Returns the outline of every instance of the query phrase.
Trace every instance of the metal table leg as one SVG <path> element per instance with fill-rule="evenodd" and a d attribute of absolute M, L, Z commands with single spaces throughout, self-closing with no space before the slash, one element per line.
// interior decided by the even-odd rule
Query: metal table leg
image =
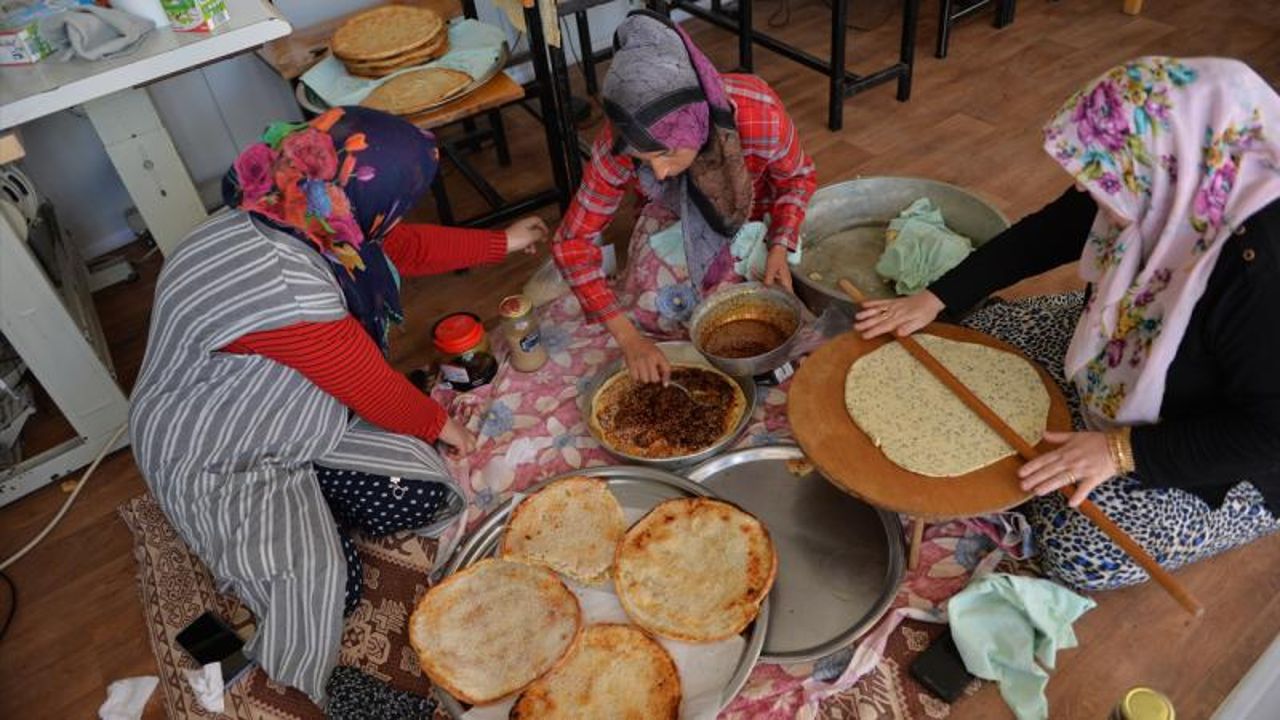
<path fill-rule="evenodd" d="M 580 58 L 587 94 L 594 97 L 599 91 L 596 69 L 596 58 L 590 31 L 588 13 L 584 11 L 576 14 L 576 20 L 581 58 Z"/>
<path fill-rule="evenodd" d="M 846 80 L 847 21 L 849 0 L 832 0 L 831 27 L 831 56 L 828 70 L 829 80 L 829 111 L 828 126 L 831 131 L 842 130 Z"/>
<path fill-rule="evenodd" d="M 898 86 L 896 98 L 902 102 L 908 101 L 911 95 L 914 65 L 915 48 L 917 40 L 919 9 L 920 0 L 904 0 L 903 21 L 900 54 L 900 63 L 904 69 L 898 77 Z"/>
<path fill-rule="evenodd" d="M 542 27 L 537 0 L 531 0 L 524 7 L 525 22 L 530 42 L 530 52 L 540 96 L 540 109 L 554 182 L 560 197 L 561 210 L 567 207 L 571 192 L 565 159 L 564 140 L 560 109 L 562 105 L 557 97 L 558 84 L 552 79 L 545 37 Z"/>
<path fill-rule="evenodd" d="M 739 45 L 739 66 L 742 72 L 753 73 L 753 31 L 752 0 L 738 0 L 738 19 L 739 29 L 738 33 Z M 841 5 L 840 0 L 833 0 Z"/>

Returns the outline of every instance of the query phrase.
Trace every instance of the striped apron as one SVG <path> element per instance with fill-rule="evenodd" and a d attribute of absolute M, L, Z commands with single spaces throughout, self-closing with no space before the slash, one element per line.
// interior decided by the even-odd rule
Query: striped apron
<path fill-rule="evenodd" d="M 433 532 L 461 518 L 462 498 L 440 457 L 421 439 L 386 432 L 350 417 L 347 408 L 292 369 L 260 356 L 221 353 L 216 350 L 246 334 L 307 322 L 329 322 L 347 316 L 342 294 L 324 258 L 292 236 L 255 223 L 244 213 L 227 211 L 198 226 L 164 265 L 158 284 L 143 367 L 131 400 L 130 433 L 138 466 L 171 522 L 224 588 L 237 594 L 257 616 L 257 633 L 246 648 L 273 680 L 299 688 L 323 707 L 326 681 L 338 660 L 346 567 L 335 522 L 316 483 L 313 462 L 339 469 L 441 482 L 455 491 Z"/>

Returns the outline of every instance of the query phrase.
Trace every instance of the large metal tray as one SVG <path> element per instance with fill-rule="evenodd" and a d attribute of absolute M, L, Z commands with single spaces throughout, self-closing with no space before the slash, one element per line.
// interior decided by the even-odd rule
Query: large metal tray
<path fill-rule="evenodd" d="M 657 459 L 640 457 L 616 449 L 592 430 L 592 435 L 607 452 L 627 462 L 673 470 L 690 467 L 715 456 L 735 442 L 750 423 L 755 410 L 757 400 L 754 379 L 747 377 L 733 377 L 743 391 L 746 402 L 746 409 L 734 430 L 718 442 L 698 452 L 687 455 Z M 692 342 L 657 342 L 658 347 L 672 363 L 701 366 L 716 369 L 696 348 Z M 579 406 L 584 418 L 589 419 L 593 402 L 596 394 L 604 382 L 625 368 L 624 359 L 620 358 L 603 367 L 589 382 L 578 398 Z"/>
<path fill-rule="evenodd" d="M 743 449 L 709 461 L 688 472 L 689 478 L 761 519 L 769 530 L 778 554 L 778 575 L 770 596 L 772 611 L 761 657 L 764 661 L 789 663 L 817 659 L 843 648 L 869 630 L 889 609 L 903 576 L 905 566 L 901 524 L 897 515 L 872 507 L 839 490 L 805 462 L 803 452 L 797 446 L 781 445 Z"/>
<path fill-rule="evenodd" d="M 870 298 L 894 297 L 893 289 L 874 269 L 885 248 L 885 232 L 890 222 L 918 198 L 927 197 L 939 208 L 948 226 L 980 246 L 1007 228 L 1010 223 L 994 205 L 967 189 L 946 183 L 922 178 L 881 176 L 860 178 L 829 185 L 819 189 L 811 199 L 800 231 L 804 249 L 803 259 L 793 272 L 796 293 L 816 315 L 832 305 L 852 310 L 852 304 L 836 284 L 840 277 L 847 277 Z"/>
<path fill-rule="evenodd" d="M 680 476 L 654 468 L 627 466 L 607 466 L 570 472 L 548 479 L 529 489 L 528 493 L 535 492 L 544 485 L 564 477 L 583 476 L 603 479 L 623 507 L 647 510 L 666 500 L 684 497 L 717 497 L 714 491 Z M 484 558 L 494 556 L 500 546 L 507 519 L 517 502 L 514 497 L 488 517 L 462 544 L 445 567 L 444 577 L 453 574 Z M 736 672 L 722 694 L 721 709 L 741 691 L 760 656 L 769 624 L 771 601 L 766 597 L 754 622 L 745 630 L 746 644 Z M 435 691 L 442 704 L 453 718 L 461 718 L 465 709 L 456 699 L 437 687 Z"/>

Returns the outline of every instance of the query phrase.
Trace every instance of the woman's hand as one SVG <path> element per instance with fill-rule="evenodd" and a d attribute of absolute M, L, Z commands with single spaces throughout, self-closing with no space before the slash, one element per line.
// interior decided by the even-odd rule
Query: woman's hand
<path fill-rule="evenodd" d="M 655 343 L 637 332 L 634 337 L 620 342 L 630 377 L 639 382 L 668 384 L 671 374 L 671 366 L 669 361 Z"/>
<path fill-rule="evenodd" d="M 1117 475 L 1118 471 L 1111 454 L 1106 434 L 1099 432 L 1079 432 L 1063 433 L 1047 432 L 1044 439 L 1061 446 L 1025 464 L 1019 471 L 1022 489 L 1043 496 L 1072 484 L 1078 484 L 1068 503 L 1072 507 L 1078 507 L 1094 489 Z"/>
<path fill-rule="evenodd" d="M 671 366 L 669 361 L 653 342 L 641 334 L 625 315 L 619 314 L 605 321 L 605 326 L 614 337 L 623 352 L 625 361 L 630 377 L 634 380 L 645 383 L 660 382 L 665 384 L 670 380 Z"/>
<path fill-rule="evenodd" d="M 529 216 L 516 221 L 506 228 L 505 232 L 507 239 L 507 254 L 523 251 L 530 255 L 536 253 L 536 244 L 546 239 L 550 233 L 549 226 L 538 216 Z"/>
<path fill-rule="evenodd" d="M 792 292 L 792 277 L 788 261 L 788 249 L 783 245 L 774 245 L 769 248 L 763 280 L 766 286 L 771 286 L 775 284 L 780 284 L 788 290 Z"/>
<path fill-rule="evenodd" d="M 476 440 L 474 435 L 463 425 L 450 416 L 441 430 L 438 439 L 448 447 L 449 454 L 455 457 L 460 457 L 472 453 L 476 448 Z"/>
<path fill-rule="evenodd" d="M 854 329 L 867 340 L 889 332 L 900 337 L 912 334 L 933 322 L 945 306 L 939 298 L 927 290 L 906 297 L 890 299 L 867 300 L 855 317 Z"/>

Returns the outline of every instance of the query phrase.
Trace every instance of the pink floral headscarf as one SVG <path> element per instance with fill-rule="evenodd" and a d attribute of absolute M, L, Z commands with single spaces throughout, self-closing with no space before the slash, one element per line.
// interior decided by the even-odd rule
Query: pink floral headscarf
<path fill-rule="evenodd" d="M 1280 127 L 1280 97 L 1254 72 L 1240 61 L 1212 58 L 1184 59 L 1146 56 L 1112 69 L 1069 99 L 1045 129 L 1045 149 L 1090 192 L 1100 207 L 1081 260 L 1081 277 L 1094 288 L 1066 355 L 1065 371 L 1079 389 L 1087 421 L 1092 427 L 1153 423 L 1159 419 L 1167 372 L 1226 238 L 1248 218 L 1280 196 L 1280 145 L 1271 133 Z"/>

